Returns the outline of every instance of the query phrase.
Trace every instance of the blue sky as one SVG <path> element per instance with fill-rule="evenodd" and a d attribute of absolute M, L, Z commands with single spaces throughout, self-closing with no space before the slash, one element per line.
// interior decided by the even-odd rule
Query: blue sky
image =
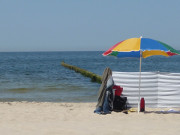
<path fill-rule="evenodd" d="M 122 40 L 130 38 L 142 36 L 162 41 L 170 45 L 176 49 L 180 50 L 180 7 L 179 9 L 180 0 L 28 0 L 0 0 L 0 52 L 15 51 L 103 51 L 108 49 L 113 45 Z"/>

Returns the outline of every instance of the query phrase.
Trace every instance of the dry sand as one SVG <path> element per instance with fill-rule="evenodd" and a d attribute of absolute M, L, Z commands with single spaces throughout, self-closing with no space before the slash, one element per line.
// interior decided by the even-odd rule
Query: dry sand
<path fill-rule="evenodd" d="M 148 113 L 143 113 L 137 114 L 137 112 L 131 112 L 127 114 L 120 112 L 112 112 L 112 114 L 104 115 L 99 115 L 93 113 L 96 103 L 50 103 L 42 102 L 44 103 L 28 102 L 0 102 L 0 135 L 176 135 L 180 134 L 180 114 L 163 114 L 151 113 L 152 110 L 149 109 Z"/>

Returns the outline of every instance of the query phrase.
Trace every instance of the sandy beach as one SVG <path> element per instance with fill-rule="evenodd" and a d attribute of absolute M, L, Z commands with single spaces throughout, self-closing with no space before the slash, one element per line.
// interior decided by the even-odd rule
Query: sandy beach
<path fill-rule="evenodd" d="M 99 115 L 93 113 L 96 103 L 66 103 L 34 102 L 0 102 L 0 134 L 9 135 L 115 135 L 119 134 L 124 135 L 161 135 L 159 134 L 168 135 L 175 135 L 179 134 L 180 130 L 179 126 L 180 124 L 180 114 L 171 114 L 154 113 L 152 109 L 150 109 L 145 113 L 136 114 L 138 112 L 130 112 L 127 114 L 120 112 L 112 112 L 112 114 L 104 115 Z"/>

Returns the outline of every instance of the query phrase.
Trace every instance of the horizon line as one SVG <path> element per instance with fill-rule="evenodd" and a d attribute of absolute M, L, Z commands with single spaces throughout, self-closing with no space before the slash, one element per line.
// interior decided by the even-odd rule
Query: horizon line
<path fill-rule="evenodd" d="M 69 51 L 63 50 L 65 51 L 0 51 L 0 53 L 18 53 L 31 52 L 104 52 L 99 50 L 96 51 L 90 50 L 91 51 L 87 50 L 85 51 L 79 50 Z"/>

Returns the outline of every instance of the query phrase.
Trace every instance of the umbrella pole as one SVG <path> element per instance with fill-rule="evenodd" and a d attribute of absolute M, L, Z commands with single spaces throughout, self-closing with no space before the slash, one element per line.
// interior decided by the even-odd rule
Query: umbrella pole
<path fill-rule="evenodd" d="M 140 110 L 140 94 L 141 80 L 141 63 L 142 59 L 141 56 L 142 52 L 140 50 L 140 59 L 139 72 L 139 92 L 138 105 L 138 114 Z"/>

